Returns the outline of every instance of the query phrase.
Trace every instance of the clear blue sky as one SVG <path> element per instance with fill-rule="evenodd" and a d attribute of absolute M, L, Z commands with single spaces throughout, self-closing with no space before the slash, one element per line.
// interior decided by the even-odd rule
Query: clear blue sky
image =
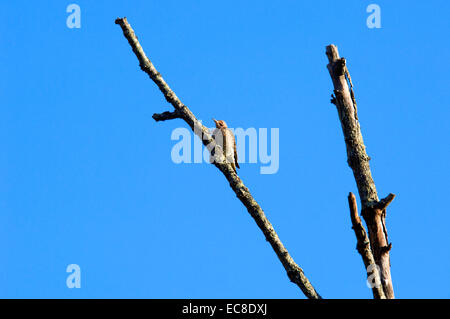
<path fill-rule="evenodd" d="M 69 29 L 66 24 L 68 1 L 2 1 L 0 5 L 0 147 L 0 297 L 67 298 L 304 298 L 298 287 L 291 283 L 275 254 L 222 175 L 210 164 L 174 164 L 170 159 L 172 130 L 186 125 L 180 120 L 156 124 L 150 115 L 171 109 L 151 80 L 141 70 L 115 19 L 126 15 L 147 54 L 183 102 L 210 127 L 212 117 L 226 120 L 231 127 L 280 128 L 280 169 L 275 175 L 260 175 L 260 164 L 241 164 L 240 175 L 264 210 L 287 248 L 324 298 L 371 298 L 371 291 L 365 286 L 363 263 L 355 248 L 356 242 L 350 223 L 347 200 L 348 192 L 357 190 L 347 159 L 337 111 L 329 102 L 332 86 L 326 66 L 325 46 L 334 42 L 347 60 L 355 87 L 361 125 L 379 195 L 383 197 L 391 192 L 397 195 L 388 212 L 387 224 L 392 245 L 391 259 L 395 292 L 398 298 L 450 298 L 449 213 L 449 92 L 450 54 L 449 1 L 220 1 L 81 1 L 81 29 Z M 66 266 L 75 263 L 81 267 L 81 289 L 66 288 Z M 366 7 L 373 2 L 380 5 L 382 29 L 368 29 Z"/>

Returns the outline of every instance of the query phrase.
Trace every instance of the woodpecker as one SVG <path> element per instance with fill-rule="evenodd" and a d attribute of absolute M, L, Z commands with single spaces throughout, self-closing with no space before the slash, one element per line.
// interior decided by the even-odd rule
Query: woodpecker
<path fill-rule="evenodd" d="M 214 123 L 215 121 L 216 128 L 213 132 L 213 137 L 216 143 L 222 148 L 226 162 L 230 163 L 236 173 L 236 167 L 240 169 L 238 162 L 235 137 L 232 131 L 228 128 L 226 123 L 222 120 L 218 120 L 213 119 Z"/>

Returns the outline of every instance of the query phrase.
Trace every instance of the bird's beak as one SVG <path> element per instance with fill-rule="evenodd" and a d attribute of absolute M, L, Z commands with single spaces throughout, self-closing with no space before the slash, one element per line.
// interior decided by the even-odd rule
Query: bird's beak
<path fill-rule="evenodd" d="M 214 118 L 212 119 L 215 123 L 216 125 L 217 123 L 217 122 Z"/>

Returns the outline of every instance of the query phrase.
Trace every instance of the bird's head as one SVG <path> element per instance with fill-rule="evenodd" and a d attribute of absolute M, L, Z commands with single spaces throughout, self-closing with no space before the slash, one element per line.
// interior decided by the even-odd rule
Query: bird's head
<path fill-rule="evenodd" d="M 216 128 L 227 128 L 227 123 L 226 125 L 225 121 L 221 120 L 217 120 L 213 119 L 214 123 L 215 121 Z"/>

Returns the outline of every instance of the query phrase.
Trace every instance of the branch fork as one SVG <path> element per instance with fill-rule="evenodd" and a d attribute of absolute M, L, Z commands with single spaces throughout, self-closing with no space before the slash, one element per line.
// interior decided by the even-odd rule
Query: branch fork
<path fill-rule="evenodd" d="M 390 259 L 389 252 L 393 245 L 388 242 L 387 230 L 385 221 L 386 217 L 386 209 L 396 195 L 389 194 L 385 199 L 379 200 L 376 188 L 372 176 L 369 162 L 370 158 L 367 154 L 363 139 L 357 114 L 356 102 L 352 82 L 345 59 L 340 57 L 337 47 L 333 45 L 326 46 L 326 52 L 329 62 L 327 66 L 334 88 L 331 102 L 336 106 L 341 124 L 347 151 L 347 162 L 353 172 L 362 206 L 361 213 L 366 223 L 368 231 L 367 235 L 357 214 L 356 207 L 356 201 L 353 194 L 349 198 L 353 226 L 358 243 L 359 251 L 363 258 L 366 267 L 373 262 L 380 267 L 380 275 L 383 291 L 373 290 L 374 298 L 394 298 L 390 269 Z M 371 245 L 366 245 L 368 240 Z"/>

